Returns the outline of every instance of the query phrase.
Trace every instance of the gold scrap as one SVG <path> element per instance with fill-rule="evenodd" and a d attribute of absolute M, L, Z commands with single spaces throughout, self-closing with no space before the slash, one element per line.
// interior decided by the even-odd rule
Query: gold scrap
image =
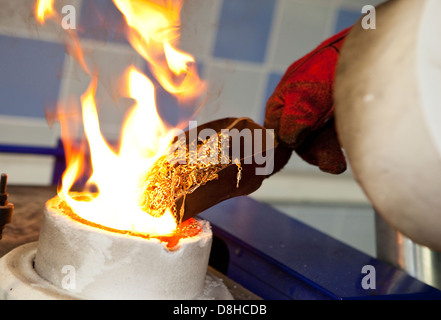
<path fill-rule="evenodd" d="M 185 196 L 195 191 L 198 187 L 218 178 L 218 172 L 229 165 L 231 162 L 228 155 L 221 151 L 222 140 L 230 138 L 218 132 L 217 137 L 213 136 L 203 141 L 198 141 L 196 147 L 181 144 L 177 149 L 181 148 L 185 148 L 185 162 L 178 158 L 180 153 L 174 151 L 174 159 L 173 163 L 169 163 L 170 156 L 164 155 L 158 159 L 144 177 L 140 187 L 139 204 L 142 210 L 155 217 L 159 217 L 163 215 L 167 209 L 171 210 L 177 222 L 180 223 L 183 216 L 183 205 L 178 215 L 175 201 L 178 197 L 183 196 L 185 202 Z M 241 166 L 239 169 L 237 186 L 241 177 Z M 189 161 L 196 158 L 194 154 L 197 149 L 197 161 Z M 217 150 L 217 160 L 216 156 L 211 150 Z M 174 143 L 180 143 L 179 140 Z"/>
<path fill-rule="evenodd" d="M 236 184 L 236 188 L 239 188 L 239 184 L 242 177 L 242 168 L 241 163 L 236 157 L 235 162 L 238 169 L 238 172 L 236 178 L 237 182 Z"/>

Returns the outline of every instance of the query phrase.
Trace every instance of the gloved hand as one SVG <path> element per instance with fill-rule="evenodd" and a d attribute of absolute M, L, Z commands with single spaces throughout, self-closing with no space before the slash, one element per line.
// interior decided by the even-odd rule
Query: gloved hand
<path fill-rule="evenodd" d="M 265 117 L 264 127 L 274 129 L 278 142 L 296 151 L 299 156 L 310 164 L 318 166 L 321 170 L 329 173 L 338 174 L 346 171 L 346 162 L 339 143 L 335 129 L 333 113 L 334 109 L 333 100 L 333 92 L 335 72 L 340 50 L 350 28 L 344 30 L 325 41 L 310 53 L 294 63 L 289 67 L 267 103 Z"/>

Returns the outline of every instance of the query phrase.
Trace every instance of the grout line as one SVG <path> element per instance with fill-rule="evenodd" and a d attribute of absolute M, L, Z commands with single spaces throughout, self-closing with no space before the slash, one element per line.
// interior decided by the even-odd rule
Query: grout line
<path fill-rule="evenodd" d="M 280 32 L 282 20 L 284 5 L 286 0 L 276 0 L 272 21 L 271 29 L 269 35 L 269 39 L 266 50 L 265 56 L 265 60 L 262 66 L 264 72 L 270 73 L 272 68 L 276 51 L 277 46 L 280 39 L 278 36 Z"/>
<path fill-rule="evenodd" d="M 256 107 L 259 108 L 258 117 L 256 120 L 258 123 L 263 124 L 264 120 L 266 101 L 265 101 L 270 74 L 275 71 L 274 64 L 274 60 L 276 53 L 277 47 L 280 37 L 279 37 L 282 21 L 283 12 L 285 0 L 276 0 L 272 20 L 271 28 L 265 54 L 265 59 L 263 63 L 260 67 L 260 71 L 262 75 L 262 78 L 260 82 L 257 90 L 258 94 L 256 100 Z M 283 74 L 285 71 L 283 69 Z"/>
<path fill-rule="evenodd" d="M 20 116 L 16 116 L 0 115 L 0 132 L 3 131 L 0 139 L 1 143 L 16 145 L 28 145 L 51 146 L 56 146 L 58 135 L 54 131 L 58 129 L 48 127 L 46 119 L 42 118 L 36 118 Z M 15 134 L 15 132 L 32 132 L 32 136 L 22 135 L 16 136 L 11 140 L 7 140 L 4 138 Z M 38 143 L 34 140 L 38 137 Z"/>
<path fill-rule="evenodd" d="M 218 28 L 223 0 L 213 0 L 214 4 L 211 12 L 212 18 L 212 23 L 211 36 L 207 38 L 209 38 L 209 42 L 207 46 L 206 51 L 204 54 L 205 61 L 207 68 L 204 69 L 210 68 L 216 62 L 216 58 L 214 56 L 214 49 L 216 41 Z M 209 74 L 208 70 L 204 70 L 204 76 Z"/>
<path fill-rule="evenodd" d="M 13 116 L 0 114 L 0 124 L 11 125 L 22 125 L 37 126 L 41 126 L 45 124 L 46 124 L 46 120 L 43 118 L 38 118 L 22 116 Z"/>

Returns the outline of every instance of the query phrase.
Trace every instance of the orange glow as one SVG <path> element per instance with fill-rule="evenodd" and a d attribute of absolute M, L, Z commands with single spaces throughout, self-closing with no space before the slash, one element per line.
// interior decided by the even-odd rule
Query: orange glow
<path fill-rule="evenodd" d="M 52 16 L 54 12 L 53 6 L 54 0 L 39 0 L 37 1 L 36 10 L 36 16 L 38 21 L 43 24 L 45 23 L 47 17 Z"/>
<path fill-rule="evenodd" d="M 175 237 L 181 233 L 170 207 L 161 217 L 154 217 L 141 209 L 139 200 L 144 189 L 140 187 L 151 167 L 159 157 L 163 156 L 177 132 L 173 129 L 165 127 L 156 110 L 154 85 L 148 78 L 133 66 L 127 69 L 124 82 L 126 90 L 124 96 L 133 100 L 134 104 L 127 114 L 121 132 L 120 143 L 117 148 L 110 146 L 101 133 L 95 98 L 98 80 L 98 75 L 92 75 L 87 68 L 80 43 L 74 31 L 69 30 L 69 38 L 68 53 L 75 58 L 92 79 L 87 91 L 81 96 L 81 119 L 75 119 L 74 114 L 60 110 L 61 133 L 66 156 L 67 167 L 63 175 L 58 194 L 76 216 L 93 224 L 114 230 L 145 235 L 149 237 Z M 124 15 L 129 27 L 128 37 L 131 44 L 149 64 L 153 74 L 161 85 L 180 100 L 187 102 L 197 97 L 206 87 L 197 74 L 195 59 L 188 54 L 177 49 L 174 44 L 179 39 L 180 10 L 182 6 L 182 0 L 161 1 L 114 0 L 115 4 Z M 41 24 L 51 14 L 56 20 L 60 20 L 52 8 L 53 1 L 41 1 L 37 2 L 36 13 Z M 78 127 L 80 120 L 83 125 L 86 139 L 79 147 L 75 145 L 72 129 Z M 73 194 L 72 188 L 77 180 L 88 173 L 88 180 L 84 190 Z M 85 172 L 88 148 L 92 169 L 91 173 Z M 67 108 L 75 109 L 73 105 Z"/>

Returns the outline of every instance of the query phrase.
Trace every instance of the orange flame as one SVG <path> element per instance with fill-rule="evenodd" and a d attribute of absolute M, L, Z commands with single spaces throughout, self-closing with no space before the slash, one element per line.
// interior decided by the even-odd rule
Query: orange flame
<path fill-rule="evenodd" d="M 43 24 L 45 23 L 47 17 L 51 16 L 55 13 L 54 12 L 53 6 L 54 0 L 39 0 L 37 1 L 36 10 L 36 16 L 38 21 Z"/>
<path fill-rule="evenodd" d="M 126 72 L 126 96 L 136 101 L 124 121 L 118 151 L 111 147 L 101 133 L 95 98 L 98 79 L 95 74 L 87 91 L 81 96 L 82 120 L 91 158 L 92 170 L 86 185 L 87 190 L 94 189 L 98 192 L 80 192 L 87 197 L 79 197 L 71 192 L 73 185 L 85 171 L 85 143 L 79 148 L 74 146 L 69 128 L 72 124 L 68 116 L 60 119 L 62 138 L 65 149 L 67 164 L 58 193 L 76 215 L 93 223 L 119 230 L 124 230 L 156 236 L 172 235 L 177 229 L 177 224 L 170 209 L 160 217 L 153 217 L 140 208 L 139 202 L 141 189 L 140 185 L 145 179 L 146 174 L 157 159 L 165 153 L 176 132 L 165 127 L 156 110 L 154 85 L 146 76 L 132 66 Z M 180 99 L 187 101 L 198 96 L 205 87 L 197 74 L 196 65 L 193 57 L 175 48 L 174 43 L 178 38 L 179 14 L 183 1 L 160 1 L 166 6 L 156 2 L 132 0 L 128 1 L 114 0 L 115 5 L 122 11 L 130 28 L 129 41 L 148 62 L 156 78 L 166 89 Z M 69 34 L 74 41 L 75 54 L 81 66 L 87 70 L 76 34 Z M 37 7 L 37 12 L 44 12 L 43 17 L 50 12 L 54 1 L 39 1 Z"/>
<path fill-rule="evenodd" d="M 90 196 L 91 200 L 87 201 L 77 199 L 70 194 L 70 189 L 83 169 L 83 156 L 79 153 L 73 153 L 63 176 L 61 189 L 58 194 L 72 209 L 75 213 L 88 221 L 116 229 L 144 233 L 154 236 L 169 234 L 174 232 L 177 226 L 171 211 L 156 219 L 140 209 L 138 201 L 141 180 L 157 158 L 164 153 L 173 135 L 173 131 L 166 130 L 156 112 L 154 101 L 154 87 L 150 80 L 133 67 L 128 70 L 128 93 L 136 102 L 126 120 L 121 139 L 121 144 L 118 152 L 113 151 L 101 134 L 98 116 L 95 103 L 96 77 L 92 82 L 86 92 L 81 96 L 82 106 L 82 118 L 87 139 L 89 146 L 93 172 L 88 181 L 88 186 L 95 186 L 99 191 L 95 194 Z"/>
<path fill-rule="evenodd" d="M 128 39 L 135 50 L 148 62 L 153 73 L 164 89 L 178 97 L 183 102 L 193 99 L 201 94 L 205 87 L 204 82 L 199 78 L 194 58 L 190 55 L 175 48 L 174 43 L 179 39 L 180 13 L 183 4 L 183 0 L 172 0 L 159 2 L 138 0 L 112 0 L 115 4 L 124 15 L 127 23 L 130 28 L 128 31 Z"/>
<path fill-rule="evenodd" d="M 54 0 L 37 0 L 35 11 L 37 21 L 45 25 L 46 19 L 51 18 L 61 24 L 61 18 L 54 9 Z M 67 43 L 67 48 L 68 53 L 77 61 L 86 72 L 86 73 L 90 74 L 90 72 L 85 61 L 83 52 L 77 35 L 74 30 L 68 29 L 66 31 L 69 37 L 69 41 Z"/>

